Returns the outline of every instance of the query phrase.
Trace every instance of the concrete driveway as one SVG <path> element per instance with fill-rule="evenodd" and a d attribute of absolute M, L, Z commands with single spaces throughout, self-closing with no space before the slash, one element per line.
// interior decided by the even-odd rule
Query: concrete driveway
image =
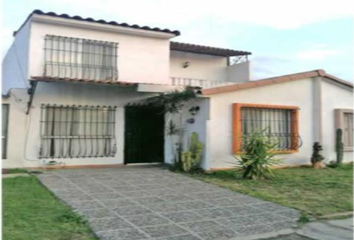
<path fill-rule="evenodd" d="M 165 170 L 159 167 L 123 167 L 122 168 L 84 169 L 47 171 L 39 176 L 40 181 L 46 186 L 57 196 L 79 213 L 88 219 L 93 230 L 100 239 L 106 240 L 127 239 L 132 240 L 145 239 L 168 240 L 194 240 L 243 239 L 247 237 L 272 236 L 278 234 L 283 234 L 293 227 L 299 216 L 297 211 L 281 206 L 244 195 Z"/>

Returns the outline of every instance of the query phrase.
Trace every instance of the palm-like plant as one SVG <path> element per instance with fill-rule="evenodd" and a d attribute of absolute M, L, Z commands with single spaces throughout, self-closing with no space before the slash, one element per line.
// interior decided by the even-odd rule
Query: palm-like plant
<path fill-rule="evenodd" d="M 237 159 L 239 160 L 239 164 L 243 173 L 243 178 L 252 179 L 263 179 L 273 175 L 271 168 L 274 165 L 279 163 L 280 159 L 275 159 L 274 149 L 276 145 L 275 141 L 264 136 L 264 130 L 259 132 L 255 132 L 249 135 L 243 137 L 243 151 Z"/>

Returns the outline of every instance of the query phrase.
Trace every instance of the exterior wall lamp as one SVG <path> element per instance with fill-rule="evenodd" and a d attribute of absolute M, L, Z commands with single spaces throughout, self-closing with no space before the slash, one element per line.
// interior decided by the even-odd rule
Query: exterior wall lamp
<path fill-rule="evenodd" d="M 191 115 L 194 116 L 199 112 L 200 108 L 199 106 L 194 106 L 192 107 L 188 110 Z M 195 118 L 193 117 L 191 118 L 186 120 L 188 124 L 189 123 L 191 124 L 195 123 Z"/>
<path fill-rule="evenodd" d="M 200 108 L 199 106 L 194 106 L 190 108 L 189 111 L 192 116 L 194 116 L 199 112 Z"/>

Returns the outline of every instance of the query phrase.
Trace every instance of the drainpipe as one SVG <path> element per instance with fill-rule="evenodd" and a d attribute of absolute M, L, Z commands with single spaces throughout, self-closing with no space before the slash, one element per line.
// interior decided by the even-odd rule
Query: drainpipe
<path fill-rule="evenodd" d="M 322 134 L 322 120 L 323 122 L 322 115 L 322 91 L 321 87 L 322 77 L 320 76 L 318 77 L 314 77 L 313 80 L 313 118 L 314 120 L 312 124 L 313 124 L 314 134 L 314 142 L 318 142 L 322 144 L 323 137 Z"/>
<path fill-rule="evenodd" d="M 30 96 L 29 95 L 29 100 L 27 104 L 27 109 L 26 114 L 28 115 L 30 112 L 30 110 L 32 106 L 34 96 L 37 85 L 38 82 L 36 81 L 31 81 L 30 84 L 31 85 L 29 89 L 28 88 L 28 93 Z"/>

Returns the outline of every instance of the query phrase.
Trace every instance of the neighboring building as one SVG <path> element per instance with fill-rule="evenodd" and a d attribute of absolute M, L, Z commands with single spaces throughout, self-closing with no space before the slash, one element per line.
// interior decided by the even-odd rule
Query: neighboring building
<path fill-rule="evenodd" d="M 199 106 L 200 110 L 192 114 L 186 110 L 182 120 L 186 145 L 192 132 L 197 132 L 204 145 L 203 168 L 210 169 L 229 167 L 234 160 L 233 155 L 238 153 L 242 146 L 241 136 L 260 128 L 268 128 L 268 135 L 279 138 L 278 150 L 286 165 L 307 164 L 310 160 L 313 142 L 319 141 L 323 144 L 326 160 L 335 160 L 335 128 L 342 128 L 346 162 L 352 160 L 353 140 L 353 85 L 319 70 L 250 82 L 250 64 L 247 57 L 250 52 L 173 42 L 170 40 L 179 35 L 179 31 L 82 18 L 78 16 L 58 15 L 37 10 L 31 13 L 19 30 L 14 33 L 14 41 L 3 61 L 3 129 L 2 134 L 3 168 L 58 166 L 82 166 L 115 165 L 135 163 L 162 162 L 171 163 L 173 159 L 171 138 L 165 135 L 165 128 L 171 116 L 165 116 L 162 109 L 141 106 L 133 104 L 158 94 L 189 86 L 202 88 L 198 98 L 190 102 L 190 107 Z M 192 117 L 196 122 L 186 121 Z"/>

